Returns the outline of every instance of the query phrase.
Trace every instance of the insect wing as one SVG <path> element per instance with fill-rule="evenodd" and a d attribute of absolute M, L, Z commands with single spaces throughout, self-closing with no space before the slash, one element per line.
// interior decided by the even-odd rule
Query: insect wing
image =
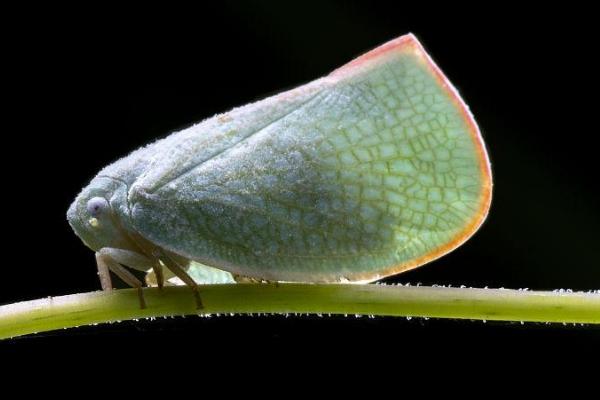
<path fill-rule="evenodd" d="M 243 113 L 230 112 L 231 123 L 246 132 L 235 140 L 216 144 L 219 151 L 207 153 L 200 145 L 210 126 L 218 126 L 219 115 L 206 122 L 179 143 L 173 142 L 175 158 L 156 159 L 154 165 L 132 189 L 132 218 L 137 230 L 154 243 L 178 254 L 237 274 L 271 280 L 306 281 L 370 281 L 421 265 L 454 249 L 474 233 L 487 215 L 491 196 L 491 179 L 489 162 L 476 124 L 460 97 L 413 36 L 407 35 L 385 44 L 313 83 L 245 107 Z M 282 110 L 276 106 L 284 99 L 294 98 L 299 92 L 302 98 Z M 273 116 L 256 125 L 250 117 L 255 113 L 267 116 L 271 106 Z"/>

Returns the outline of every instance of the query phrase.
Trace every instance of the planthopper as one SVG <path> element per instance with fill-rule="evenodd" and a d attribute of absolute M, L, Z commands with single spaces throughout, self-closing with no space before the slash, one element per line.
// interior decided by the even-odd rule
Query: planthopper
<path fill-rule="evenodd" d="M 414 36 L 408 33 L 361 56 L 320 79 L 263 100 L 220 114 L 141 148 L 101 170 L 70 206 L 67 216 L 73 230 L 95 253 L 102 289 L 111 289 L 111 272 L 138 290 L 143 308 L 142 283 L 128 268 L 150 272 L 146 280 L 161 287 L 166 279 L 174 278 L 192 287 L 198 307 L 202 307 L 198 283 L 230 282 L 241 279 L 298 282 L 370 282 L 423 265 L 455 249 L 471 236 L 483 222 L 490 206 L 492 187 L 490 164 L 477 124 L 457 92 Z"/>

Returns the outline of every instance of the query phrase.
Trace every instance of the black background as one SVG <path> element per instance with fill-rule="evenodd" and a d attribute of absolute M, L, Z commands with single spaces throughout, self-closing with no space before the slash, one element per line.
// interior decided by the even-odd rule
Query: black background
<path fill-rule="evenodd" d="M 17 126 L 3 129 L 5 266 L 1 278 L 0 304 L 99 289 L 92 252 L 79 241 L 66 222 L 65 211 L 78 192 L 102 167 L 142 145 L 217 113 L 320 77 L 360 54 L 403 33 L 414 32 L 470 105 L 483 133 L 492 160 L 495 188 L 490 216 L 479 232 L 463 246 L 440 260 L 388 280 L 392 282 L 521 288 L 590 290 L 600 288 L 597 148 L 595 142 L 598 132 L 598 64 L 595 31 L 587 10 L 562 8 L 527 11 L 518 6 L 459 9 L 434 6 L 410 7 L 406 3 L 329 1 L 288 4 L 276 2 L 222 2 L 173 12 L 157 9 L 116 10 L 60 8 L 27 10 L 11 30 L 4 53 L 7 117 L 17 118 Z M 595 327 L 386 318 L 248 317 L 221 317 L 132 322 L 44 334 L 2 343 L 3 347 L 15 349 L 102 348 L 109 346 L 115 354 L 126 349 L 131 354 L 149 354 L 157 350 L 185 349 L 188 355 L 213 351 L 309 348 L 397 354 L 471 350 L 484 356 L 492 352 L 536 348 L 548 354 L 598 348 L 600 331 Z"/>

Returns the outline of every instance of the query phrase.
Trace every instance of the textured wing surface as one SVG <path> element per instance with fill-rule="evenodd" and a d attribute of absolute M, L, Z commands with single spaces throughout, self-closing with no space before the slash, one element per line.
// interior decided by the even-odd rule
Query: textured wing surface
<path fill-rule="evenodd" d="M 312 88 L 310 94 L 262 122 L 248 125 L 235 121 L 246 132 L 241 139 L 218 144 L 222 151 L 207 153 L 197 145 L 217 122 L 216 117 L 176 146 L 176 156 L 184 160 L 158 160 L 130 193 L 132 221 L 139 232 L 153 242 L 183 256 L 242 275 L 271 280 L 308 281 L 372 280 L 423 264 L 448 252 L 466 240 L 481 224 L 488 210 L 491 191 L 489 163 L 477 128 L 465 105 L 413 36 L 404 36 L 378 48 L 306 87 Z M 254 107 L 263 112 L 286 97 L 286 93 L 246 107 L 245 113 L 252 115 Z M 175 164 L 177 173 L 163 168 Z"/>
<path fill-rule="evenodd" d="M 321 79 L 306 85 L 259 102 L 240 107 L 206 120 L 189 128 L 171 135 L 148 147 L 154 158 L 145 166 L 145 170 L 136 180 L 131 189 L 134 194 L 151 194 L 158 191 L 168 183 L 176 183 L 179 177 L 188 173 L 193 173 L 194 169 L 212 158 L 217 158 L 259 131 L 298 109 L 315 97 L 322 89 L 325 84 Z M 135 201 L 134 197 L 129 201 Z"/>

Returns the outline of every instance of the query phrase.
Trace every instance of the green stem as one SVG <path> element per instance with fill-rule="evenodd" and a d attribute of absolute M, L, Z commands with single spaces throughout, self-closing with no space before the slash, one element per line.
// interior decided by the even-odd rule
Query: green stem
<path fill-rule="evenodd" d="M 600 293 L 579 293 L 435 287 L 419 287 L 372 285 L 341 285 L 337 284 L 317 285 L 287 284 L 234 284 L 230 285 L 206 285 L 201 288 L 201 295 L 205 308 L 199 311 L 203 314 L 230 313 L 240 314 L 253 313 L 307 313 L 429 317 L 485 320 L 528 321 L 600 324 Z M 148 308 L 140 309 L 136 290 L 130 289 L 87 293 L 35 300 L 0 306 L 0 339 L 40 332 L 91 324 L 142 318 L 198 314 L 192 294 L 187 287 L 168 287 L 163 289 L 151 288 L 143 289 Z"/>

